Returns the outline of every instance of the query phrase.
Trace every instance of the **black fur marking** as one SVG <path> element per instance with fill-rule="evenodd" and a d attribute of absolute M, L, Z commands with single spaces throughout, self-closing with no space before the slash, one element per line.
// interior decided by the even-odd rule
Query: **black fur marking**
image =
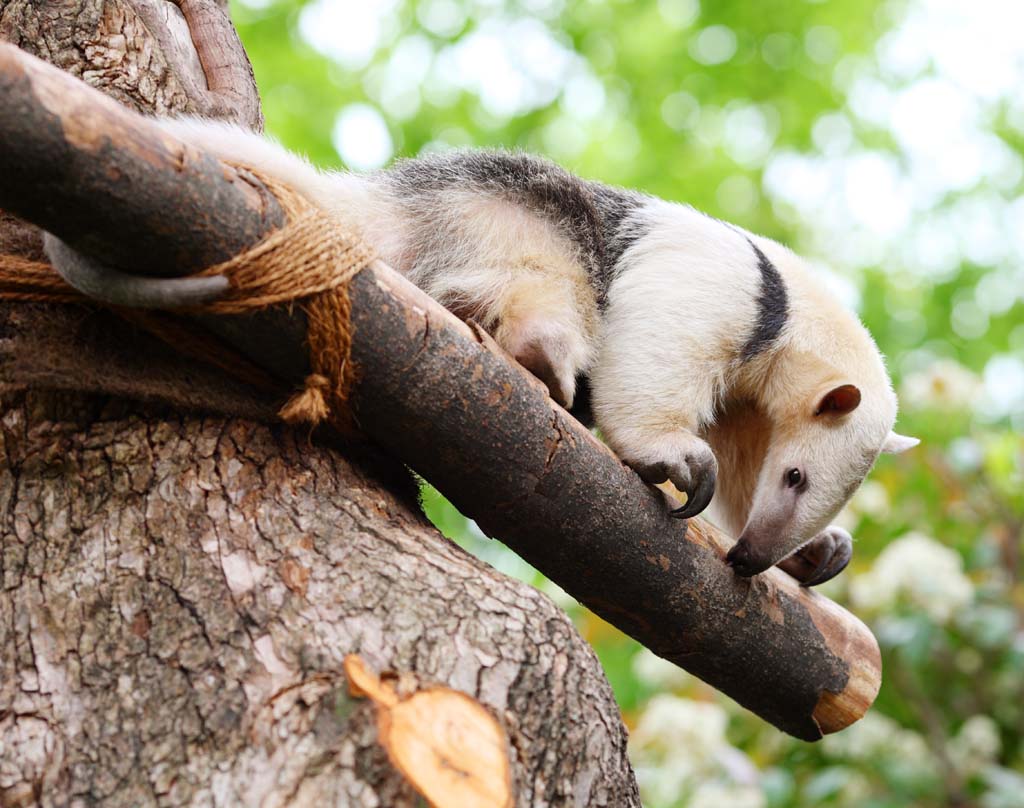
<path fill-rule="evenodd" d="M 777 338 L 785 324 L 789 313 L 788 294 L 783 280 L 778 270 L 761 250 L 748 238 L 748 242 L 757 256 L 760 275 L 760 291 L 757 299 L 758 309 L 757 321 L 753 331 L 741 351 L 742 361 L 748 361 L 771 346 Z"/>
<path fill-rule="evenodd" d="M 399 161 L 385 175 L 397 194 L 410 198 L 457 189 L 487 192 L 512 200 L 555 224 L 576 247 L 594 286 L 599 304 L 603 307 L 616 264 L 626 249 L 643 234 L 643 228 L 630 217 L 647 199 L 641 194 L 580 179 L 552 162 L 522 153 L 494 151 L 454 151 Z"/>
<path fill-rule="evenodd" d="M 576 378 L 576 387 L 573 404 L 569 413 L 589 429 L 595 424 L 592 408 L 592 397 L 589 377 L 584 374 L 579 374 Z"/>
<path fill-rule="evenodd" d="M 594 202 L 600 214 L 604 244 L 603 258 L 592 277 L 599 292 L 599 304 L 603 307 L 608 289 L 616 274 L 618 263 L 626 251 L 649 232 L 649 223 L 635 214 L 647 201 L 647 197 L 640 193 L 593 182 L 586 183 L 594 196 Z"/>

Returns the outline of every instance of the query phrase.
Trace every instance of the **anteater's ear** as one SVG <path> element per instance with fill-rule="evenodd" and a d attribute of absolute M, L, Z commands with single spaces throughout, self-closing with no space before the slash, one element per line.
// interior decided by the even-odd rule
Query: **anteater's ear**
<path fill-rule="evenodd" d="M 844 384 L 830 390 L 822 396 L 815 410 L 815 416 L 842 416 L 848 414 L 857 408 L 861 401 L 861 392 L 854 384 Z"/>
<path fill-rule="evenodd" d="M 883 444 L 881 449 L 882 453 L 895 454 L 901 453 L 919 444 L 920 440 L 916 438 L 900 435 L 894 432 L 890 431 Z"/>

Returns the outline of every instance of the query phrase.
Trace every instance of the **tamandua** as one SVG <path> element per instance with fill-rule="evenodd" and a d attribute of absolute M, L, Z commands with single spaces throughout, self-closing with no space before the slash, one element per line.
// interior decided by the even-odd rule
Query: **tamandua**
<path fill-rule="evenodd" d="M 288 183 L 377 249 L 381 258 L 458 315 L 478 321 L 513 356 L 546 383 L 553 398 L 567 408 L 586 403 L 605 442 L 648 483 L 669 481 L 689 498 L 673 515 L 689 518 L 709 507 L 712 521 L 739 538 L 727 558 L 739 575 L 754 576 L 817 539 L 830 541 L 842 533 L 828 525 L 859 486 L 881 452 L 901 452 L 918 442 L 892 432 L 898 405 L 880 353 L 859 319 L 843 308 L 799 258 L 784 247 L 680 204 L 578 178 L 552 163 L 526 154 L 489 151 L 455 151 L 399 161 L 388 170 L 365 174 L 322 172 L 264 137 L 221 123 L 194 119 L 162 121 L 168 133 L 231 162 L 245 164 Z M 61 261 L 60 248 L 51 244 L 54 263 Z"/>

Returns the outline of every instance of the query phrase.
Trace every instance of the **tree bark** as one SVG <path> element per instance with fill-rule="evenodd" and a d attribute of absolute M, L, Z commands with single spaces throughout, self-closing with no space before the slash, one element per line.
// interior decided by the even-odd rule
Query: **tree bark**
<path fill-rule="evenodd" d="M 620 717 L 592 652 L 544 595 L 496 573 L 437 534 L 405 499 L 390 493 L 396 482 L 371 456 L 356 462 L 331 449 L 308 445 L 303 434 L 244 421 L 178 415 L 97 398 L 30 394 L 4 398 L 0 516 L 4 541 L 0 572 L 0 804 L 64 804 L 146 805 L 413 805 L 416 797 L 376 745 L 375 720 L 369 702 L 350 699 L 340 666 L 346 653 L 357 652 L 375 668 L 402 671 L 470 693 L 494 710 L 512 738 L 517 805 L 630 805 L 636 800 Z"/>
<path fill-rule="evenodd" d="M 416 805 L 418 798 L 378 746 L 372 704 L 349 697 L 340 666 L 346 653 L 358 652 L 371 666 L 464 691 L 488 706 L 509 735 L 516 805 L 638 805 L 635 781 L 626 759 L 625 730 L 607 682 L 592 651 L 548 598 L 480 563 L 440 536 L 420 515 L 405 472 L 367 447 L 313 445 L 304 432 L 207 414 L 211 409 L 268 418 L 274 405 L 213 370 L 186 360 L 110 315 L 80 308 L 0 303 L 0 341 L 26 392 L 0 383 L 0 805 Z M 225 40 L 221 3 L 183 2 L 179 7 L 155 0 L 0 1 L 0 36 L 75 74 L 118 100 L 145 112 L 213 111 L 258 125 L 253 86 L 236 86 L 249 67 L 237 54 L 208 79 L 203 51 Z M 0 251 L 32 258 L 40 256 L 36 230 L 5 214 L 0 217 Z M 169 407 L 87 392 L 98 390 L 139 394 Z"/>

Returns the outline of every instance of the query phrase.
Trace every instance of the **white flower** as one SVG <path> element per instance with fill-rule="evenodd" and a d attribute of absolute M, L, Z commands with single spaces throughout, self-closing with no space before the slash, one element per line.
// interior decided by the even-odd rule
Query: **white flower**
<path fill-rule="evenodd" d="M 634 769 L 642 798 L 643 804 L 649 808 L 660 808 L 679 805 L 681 797 L 687 789 L 687 784 L 690 778 L 690 773 L 667 765 L 650 765 L 634 762 Z"/>
<path fill-rule="evenodd" d="M 752 789 L 758 778 L 757 770 L 743 753 L 729 745 L 726 738 L 727 712 L 715 703 L 694 701 L 668 694 L 658 694 L 648 702 L 630 739 L 630 753 L 645 804 L 654 807 L 684 805 L 687 794 L 698 795 L 706 783 L 721 783 L 723 787 L 743 794 Z M 747 806 L 747 802 L 726 802 L 717 804 Z M 715 804 L 701 801 L 700 805 Z M 749 803 L 758 806 L 762 803 Z"/>
<path fill-rule="evenodd" d="M 883 519 L 888 515 L 890 508 L 890 498 L 887 490 L 882 483 L 872 480 L 866 480 L 854 495 L 849 506 L 855 513 L 873 516 L 878 519 Z"/>
<path fill-rule="evenodd" d="M 1024 775 L 1007 768 L 992 765 L 986 767 L 981 773 L 988 790 L 981 798 L 979 805 L 983 808 L 1024 808 Z"/>
<path fill-rule="evenodd" d="M 966 773 L 975 773 L 996 760 L 1001 749 L 1001 741 L 998 727 L 991 717 L 979 714 L 971 717 L 966 720 L 957 734 L 949 743 L 949 754 L 958 769 Z"/>
<path fill-rule="evenodd" d="M 832 757 L 857 761 L 868 759 L 884 751 L 892 736 L 893 731 L 900 729 L 892 720 L 875 711 L 869 711 L 863 718 L 841 732 L 825 736 L 821 743 L 825 752 Z"/>
<path fill-rule="evenodd" d="M 725 738 L 727 713 L 716 704 L 677 697 L 669 694 L 659 694 L 650 699 L 630 740 L 630 745 L 639 757 L 667 759 L 675 759 L 691 771 L 712 765 L 717 751 L 728 743 Z"/>
<path fill-rule="evenodd" d="M 890 544 L 877 558 L 871 570 L 853 579 L 850 586 L 851 599 L 856 606 L 879 611 L 890 608 L 901 600 L 923 611 L 936 623 L 945 624 L 956 612 L 973 601 L 973 587 L 970 580 L 964 575 L 962 560 L 958 553 L 929 537 L 919 533 L 910 533 Z"/>
<path fill-rule="evenodd" d="M 982 392 L 982 383 L 979 376 L 952 359 L 938 359 L 924 369 L 908 375 L 904 380 L 901 393 L 901 401 L 910 409 L 966 410 L 976 403 Z"/>
<path fill-rule="evenodd" d="M 846 773 L 846 781 L 840 793 L 836 795 L 839 805 L 848 808 L 860 808 L 871 798 L 873 791 L 872 783 L 865 774 L 851 769 Z"/>
<path fill-rule="evenodd" d="M 897 753 L 907 764 L 920 764 L 930 761 L 930 753 L 923 738 L 915 732 L 904 728 L 888 717 L 876 711 L 869 711 L 862 719 L 841 732 L 826 736 L 821 742 L 827 756 L 844 761 L 866 762 Z"/>
<path fill-rule="evenodd" d="M 833 521 L 834 524 L 855 534 L 861 516 L 870 516 L 883 521 L 890 511 L 890 501 L 888 491 L 882 483 L 874 480 L 865 480 L 850 500 Z"/>
<path fill-rule="evenodd" d="M 676 665 L 659 657 L 645 647 L 632 659 L 632 666 L 633 672 L 637 679 L 651 687 L 663 690 L 670 690 L 682 688 L 692 681 L 692 677 Z"/>

